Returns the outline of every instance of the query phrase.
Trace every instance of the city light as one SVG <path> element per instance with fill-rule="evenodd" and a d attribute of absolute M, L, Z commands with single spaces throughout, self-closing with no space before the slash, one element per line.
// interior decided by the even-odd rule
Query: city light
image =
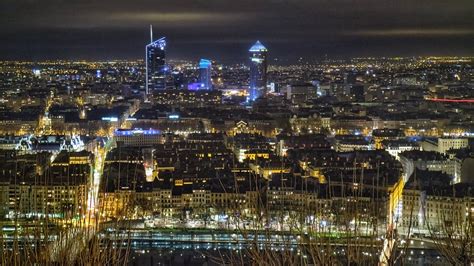
<path fill-rule="evenodd" d="M 472 36 L 471 21 L 457 11 L 470 12 L 470 6 L 458 3 L 391 3 L 389 8 L 375 8 L 385 3 L 357 3 L 357 17 L 352 4 L 280 1 L 206 3 L 206 10 L 184 3 L 157 3 L 91 1 L 87 5 L 71 2 L 42 0 L 41 4 L 30 3 L 26 10 L 13 0 L 1 17 L 3 35 L 0 66 L 0 265 L 140 265 L 144 264 L 229 265 L 399 265 L 472 265 L 473 259 L 474 190 L 473 57 L 465 40 Z M 454 53 L 465 56 L 428 56 L 424 55 Z M 155 22 L 155 40 L 153 28 L 139 25 Z M 402 21 L 403 29 L 393 28 Z"/>

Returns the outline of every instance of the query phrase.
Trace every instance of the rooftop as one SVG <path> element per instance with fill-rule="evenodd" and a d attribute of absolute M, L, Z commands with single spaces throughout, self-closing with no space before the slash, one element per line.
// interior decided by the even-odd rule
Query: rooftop
<path fill-rule="evenodd" d="M 166 39 L 167 38 L 163 37 L 159 39 L 154 41 L 147 45 L 147 47 L 149 46 L 158 47 L 162 49 L 163 50 L 166 46 Z"/>
<path fill-rule="evenodd" d="M 206 59 L 201 59 L 199 63 L 199 68 L 209 68 L 212 64 L 212 62 L 210 60 Z"/>
<path fill-rule="evenodd" d="M 259 41 L 257 41 L 249 50 L 249 52 L 264 52 L 268 51 L 266 47 Z"/>

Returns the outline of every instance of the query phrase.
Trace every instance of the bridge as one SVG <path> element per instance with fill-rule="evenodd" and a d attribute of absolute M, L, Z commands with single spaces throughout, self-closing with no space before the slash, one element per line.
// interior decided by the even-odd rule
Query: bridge
<path fill-rule="evenodd" d="M 428 101 L 441 102 L 461 103 L 474 103 L 474 99 L 455 99 L 437 98 L 427 98 Z"/>

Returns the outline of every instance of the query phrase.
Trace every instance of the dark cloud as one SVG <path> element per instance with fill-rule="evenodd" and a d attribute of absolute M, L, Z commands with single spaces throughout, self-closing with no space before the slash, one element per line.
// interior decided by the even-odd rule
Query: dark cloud
<path fill-rule="evenodd" d="M 470 0 L 256 0 L 150 0 L 114 0 L 0 0 L 0 33 L 2 37 L 0 44 L 0 58 L 11 59 L 75 58 L 98 59 L 125 58 L 141 58 L 143 47 L 148 40 L 148 25 L 153 23 L 155 35 L 168 36 L 170 56 L 177 58 L 197 58 L 204 56 L 227 61 L 242 61 L 246 59 L 245 51 L 253 40 L 260 39 L 268 46 L 273 57 L 292 59 L 300 57 L 316 58 L 326 55 L 337 57 L 359 56 L 422 55 L 434 54 L 439 55 L 455 54 L 474 55 L 474 2 Z"/>
<path fill-rule="evenodd" d="M 374 30 L 360 30 L 347 32 L 346 35 L 352 36 L 371 37 L 407 37 L 411 36 L 417 37 L 421 37 L 425 36 L 430 37 L 460 36 L 470 36 L 474 37 L 474 29 L 445 29 L 441 28 L 437 29 L 411 29 L 408 28 L 404 29 L 396 29 Z"/>

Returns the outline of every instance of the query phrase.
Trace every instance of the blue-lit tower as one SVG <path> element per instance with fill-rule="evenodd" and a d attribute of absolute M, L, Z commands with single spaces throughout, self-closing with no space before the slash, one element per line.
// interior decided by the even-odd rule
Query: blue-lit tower
<path fill-rule="evenodd" d="M 253 101 L 259 97 L 263 96 L 266 92 L 267 76 L 267 55 L 268 51 L 264 45 L 258 40 L 249 50 L 250 58 L 250 71 L 249 94 L 249 100 Z"/>
<path fill-rule="evenodd" d="M 165 57 L 166 55 L 166 41 L 165 36 L 159 39 L 154 41 L 153 38 L 152 26 L 150 26 L 150 43 L 146 47 L 146 59 L 145 57 L 146 65 L 146 93 L 147 95 L 151 93 L 155 90 L 162 90 L 166 88 L 167 76 L 168 68 L 166 65 Z"/>
<path fill-rule="evenodd" d="M 212 67 L 212 63 L 210 60 L 206 59 L 201 59 L 199 63 L 199 81 L 201 85 L 202 89 L 208 90 L 212 90 L 212 81 L 211 77 Z"/>

